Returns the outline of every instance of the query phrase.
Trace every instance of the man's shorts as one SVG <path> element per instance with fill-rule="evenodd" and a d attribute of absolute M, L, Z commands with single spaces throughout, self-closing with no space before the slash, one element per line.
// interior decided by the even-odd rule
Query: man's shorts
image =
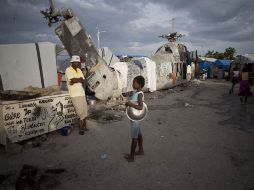
<path fill-rule="evenodd" d="M 132 138 L 137 139 L 138 139 L 138 135 L 141 134 L 140 126 L 140 122 L 138 121 L 131 121 L 131 134 Z"/>
<path fill-rule="evenodd" d="M 86 97 L 84 96 L 80 96 L 76 97 L 71 97 L 73 105 L 75 109 L 76 114 L 79 116 L 80 120 L 82 120 L 86 118 L 88 114 L 87 111 L 87 106 Z"/>

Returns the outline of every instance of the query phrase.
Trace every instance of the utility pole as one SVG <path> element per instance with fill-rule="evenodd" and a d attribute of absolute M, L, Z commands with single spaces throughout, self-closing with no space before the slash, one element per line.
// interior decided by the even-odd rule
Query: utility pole
<path fill-rule="evenodd" d="M 107 32 L 105 31 L 100 31 L 98 26 L 97 28 L 96 26 L 97 32 L 97 47 L 99 50 L 100 46 L 100 33 Z"/>
<path fill-rule="evenodd" d="M 174 23 L 175 19 L 173 16 L 172 21 L 172 33 L 174 33 L 175 29 Z"/>

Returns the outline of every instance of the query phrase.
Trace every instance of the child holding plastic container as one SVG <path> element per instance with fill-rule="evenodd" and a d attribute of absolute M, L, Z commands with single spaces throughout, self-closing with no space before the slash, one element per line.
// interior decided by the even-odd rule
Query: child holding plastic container
<path fill-rule="evenodd" d="M 134 160 L 134 155 L 144 155 L 143 144 L 143 138 L 141 132 L 140 126 L 140 122 L 138 121 L 132 121 L 131 119 L 131 134 L 132 138 L 131 149 L 130 154 L 125 155 L 125 159 L 130 162 L 133 162 Z M 143 109 L 144 93 L 142 92 L 142 88 L 143 88 L 145 84 L 145 80 L 144 77 L 140 76 L 138 76 L 134 78 L 133 83 L 133 87 L 134 91 L 130 101 L 126 102 L 126 106 L 132 107 L 136 109 L 141 110 Z M 135 152 L 137 146 L 137 144 L 139 148 L 138 152 Z"/>

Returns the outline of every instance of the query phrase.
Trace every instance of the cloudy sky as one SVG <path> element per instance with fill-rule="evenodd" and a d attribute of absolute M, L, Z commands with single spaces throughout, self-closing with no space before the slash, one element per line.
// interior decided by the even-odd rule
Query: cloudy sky
<path fill-rule="evenodd" d="M 181 43 L 186 44 L 189 50 L 198 50 L 199 54 L 203 54 L 209 50 L 222 51 L 229 46 L 236 48 L 237 54 L 250 53 L 254 53 L 254 0 L 138 0 L 140 1 L 132 0 L 125 1 L 117 0 L 54 0 L 55 8 L 67 7 L 71 7 L 80 19 L 83 25 L 91 36 L 95 44 L 97 44 L 96 31 L 96 27 L 108 31 L 101 34 L 101 46 L 107 46 L 111 48 L 115 54 L 135 54 L 150 55 L 155 52 L 159 45 L 166 41 L 157 36 L 168 33 L 172 31 L 172 18 L 175 17 L 175 30 L 184 33 L 185 37 L 181 39 Z M 40 41 L 49 41 L 57 43 L 61 43 L 54 33 L 54 28 L 59 24 L 54 24 L 50 29 L 45 21 L 39 11 L 48 7 L 48 0 L 0 0 L 0 5 L 1 9 L 0 16 L 0 44 L 17 43 L 32 43 Z"/>

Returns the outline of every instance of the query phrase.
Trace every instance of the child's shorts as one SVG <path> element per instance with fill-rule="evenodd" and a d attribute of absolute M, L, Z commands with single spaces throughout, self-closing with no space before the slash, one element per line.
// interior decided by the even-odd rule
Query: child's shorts
<path fill-rule="evenodd" d="M 140 122 L 138 121 L 131 121 L 131 134 L 132 138 L 137 139 L 138 139 L 138 135 L 141 134 L 140 126 Z"/>

